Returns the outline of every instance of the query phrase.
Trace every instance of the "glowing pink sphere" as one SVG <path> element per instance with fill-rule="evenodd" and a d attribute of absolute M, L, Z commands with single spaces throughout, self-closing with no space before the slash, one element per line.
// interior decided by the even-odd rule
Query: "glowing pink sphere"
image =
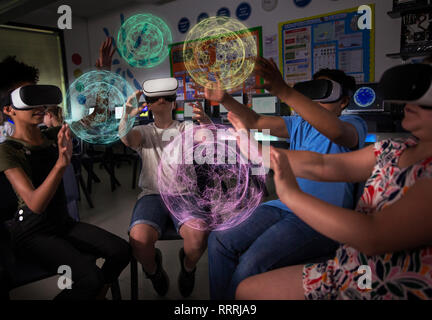
<path fill-rule="evenodd" d="M 246 220 L 260 203 L 264 193 L 265 179 L 264 169 L 261 164 L 254 164 L 242 157 L 236 142 L 236 133 L 221 125 L 194 126 L 190 125 L 180 134 L 176 135 L 164 149 L 158 171 L 158 180 L 161 197 L 169 210 L 177 219 L 191 227 L 200 230 L 223 230 L 231 228 Z"/>

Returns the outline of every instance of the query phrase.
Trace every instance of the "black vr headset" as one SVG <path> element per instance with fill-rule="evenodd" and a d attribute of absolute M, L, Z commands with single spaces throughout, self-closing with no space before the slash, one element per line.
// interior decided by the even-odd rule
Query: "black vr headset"
<path fill-rule="evenodd" d="M 156 102 L 159 98 L 163 97 L 166 101 L 171 102 L 175 102 L 177 97 L 176 93 L 178 86 L 178 82 L 176 78 L 164 78 L 148 80 L 143 83 L 143 92 L 147 103 L 152 103 Z"/>
<path fill-rule="evenodd" d="M 314 80 L 296 83 L 293 88 L 312 100 L 317 102 L 326 103 L 332 103 L 340 100 L 344 95 L 344 93 L 341 85 L 333 80 L 321 79 Z"/>
<path fill-rule="evenodd" d="M 393 67 L 384 72 L 378 87 L 385 101 L 401 104 L 406 103 L 417 104 L 424 108 L 428 108 L 432 109 L 432 66 L 427 64 L 407 64 Z"/>
<path fill-rule="evenodd" d="M 1 107 L 6 106 L 11 106 L 17 110 L 27 110 L 39 107 L 46 107 L 54 105 L 57 106 L 62 102 L 62 95 L 61 91 L 58 87 L 51 85 L 26 85 L 18 88 L 9 93 L 1 102 Z"/>

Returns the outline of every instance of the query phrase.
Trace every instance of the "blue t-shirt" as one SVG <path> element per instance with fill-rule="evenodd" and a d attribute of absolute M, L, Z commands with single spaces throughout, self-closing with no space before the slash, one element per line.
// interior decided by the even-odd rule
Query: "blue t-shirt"
<path fill-rule="evenodd" d="M 307 122 L 299 116 L 288 116 L 284 118 L 289 135 L 290 150 L 297 150 L 310 151 L 325 154 L 334 154 L 352 151 L 351 149 L 336 144 L 332 142 Z M 296 179 L 301 190 L 311 195 L 334 205 L 346 208 L 353 208 L 354 202 L 354 185 L 350 183 L 319 182 L 300 178 Z M 357 129 L 359 142 L 358 149 L 363 148 L 367 132 L 367 126 L 364 120 L 357 116 L 343 115 L 338 119 L 351 124 Z M 284 210 L 291 211 L 288 207 L 279 200 L 272 200 L 263 204 L 274 206 Z"/>

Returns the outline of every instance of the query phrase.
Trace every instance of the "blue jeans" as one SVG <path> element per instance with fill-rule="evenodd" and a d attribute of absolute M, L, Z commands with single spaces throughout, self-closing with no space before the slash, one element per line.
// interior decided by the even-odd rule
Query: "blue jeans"
<path fill-rule="evenodd" d="M 335 252 L 338 244 L 332 240 L 325 237 L 308 226 L 293 213 L 279 208 L 267 205 L 260 205 L 248 219 L 239 225 L 229 230 L 211 232 L 208 242 L 210 299 L 234 299 L 236 289 L 240 282 L 248 277 L 281 267 L 309 262 L 313 259 L 329 256 Z"/>
<path fill-rule="evenodd" d="M 174 216 L 170 212 L 163 201 L 161 195 L 152 194 L 150 195 L 144 195 L 136 202 L 131 219 L 131 222 L 129 227 L 128 232 L 129 233 L 135 225 L 142 224 L 146 224 L 151 226 L 156 229 L 160 238 L 166 229 L 168 219 L 171 219 L 178 234 L 182 223 Z"/>

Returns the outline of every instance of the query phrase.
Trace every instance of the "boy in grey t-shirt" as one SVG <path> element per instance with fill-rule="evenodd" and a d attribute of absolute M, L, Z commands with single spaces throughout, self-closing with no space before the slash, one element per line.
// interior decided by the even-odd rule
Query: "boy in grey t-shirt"
<path fill-rule="evenodd" d="M 184 240 L 184 246 L 180 251 L 181 270 L 178 281 L 180 293 L 185 297 L 190 295 L 194 287 L 196 264 L 206 249 L 208 232 L 194 229 L 184 223 L 182 224 L 172 215 L 166 207 L 160 195 L 157 176 L 158 168 L 164 149 L 170 142 L 162 140 L 163 135 L 175 136 L 182 133 L 185 129 L 186 124 L 172 119 L 172 112 L 175 107 L 176 89 L 151 93 L 144 92 L 147 104 L 154 117 L 154 123 L 133 127 L 121 140 L 127 146 L 133 149 L 140 155 L 142 162 L 142 168 L 139 180 L 139 185 L 142 191 L 134 208 L 129 229 L 130 243 L 133 249 L 133 254 L 142 265 L 143 269 L 147 276 L 152 282 L 154 288 L 159 295 L 163 296 L 167 293 L 169 286 L 168 274 L 163 270 L 161 252 L 155 248 L 155 243 L 163 233 L 166 226 L 167 219 L 172 219 L 177 231 Z M 143 108 L 131 108 L 130 103 L 135 97 L 138 101 L 144 91 L 137 91 L 134 97 L 130 97 L 126 107 L 128 117 L 135 117 Z M 194 108 L 195 118 L 200 123 L 210 123 L 210 119 L 205 114 L 201 106 L 197 104 Z M 163 86 L 163 81 L 170 82 L 176 84 L 176 78 L 166 78 L 151 81 L 159 81 Z M 119 129 L 122 130 L 122 121 Z"/>

